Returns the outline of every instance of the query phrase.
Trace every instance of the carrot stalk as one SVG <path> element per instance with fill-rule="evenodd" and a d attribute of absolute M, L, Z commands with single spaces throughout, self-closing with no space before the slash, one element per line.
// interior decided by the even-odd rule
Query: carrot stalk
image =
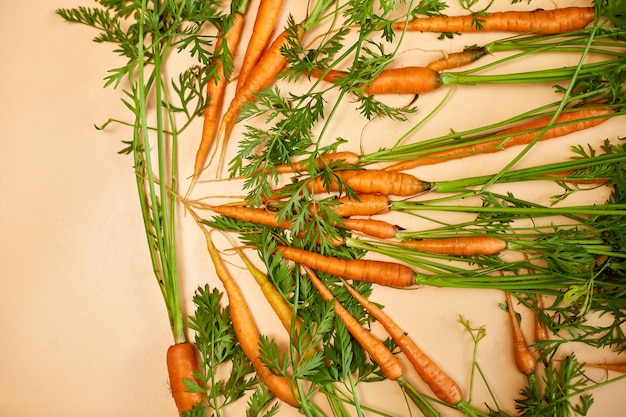
<path fill-rule="evenodd" d="M 512 331 L 513 351 L 514 359 L 518 370 L 525 375 L 530 375 L 535 372 L 536 364 L 536 360 L 532 352 L 528 346 L 525 340 L 513 306 L 510 294 L 505 291 L 506 302 Z"/>
<path fill-rule="evenodd" d="M 391 26 L 395 30 L 446 33 L 492 31 L 501 31 L 521 33 L 526 32 L 532 32 L 538 34 L 557 34 L 582 29 L 594 20 L 595 12 L 593 7 L 566 7 L 549 10 L 539 9 L 531 11 L 513 11 L 495 12 L 484 15 L 437 16 L 418 18 L 409 21 L 396 22 Z"/>
<path fill-rule="evenodd" d="M 203 394 L 199 392 L 194 392 L 188 391 L 183 380 L 194 380 L 198 382 L 194 374 L 198 367 L 198 362 L 193 344 L 185 342 L 172 345 L 168 348 L 166 358 L 170 387 L 175 403 L 180 415 L 185 411 L 189 411 L 197 404 L 203 402 Z"/>

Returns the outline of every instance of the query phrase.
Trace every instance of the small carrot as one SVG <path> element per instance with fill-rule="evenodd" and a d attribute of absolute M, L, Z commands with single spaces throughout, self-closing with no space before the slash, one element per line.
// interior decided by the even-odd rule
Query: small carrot
<path fill-rule="evenodd" d="M 615 363 L 585 363 L 585 366 L 588 367 L 603 369 L 609 371 L 617 372 L 622 373 L 626 373 L 626 363 L 624 362 L 617 362 Z"/>
<path fill-rule="evenodd" d="M 236 92 L 238 92 L 245 83 L 264 52 L 275 28 L 282 9 L 283 0 L 261 0 L 258 9 L 251 36 L 242 62 L 237 81 Z"/>
<path fill-rule="evenodd" d="M 433 91 L 441 87 L 442 81 L 438 72 L 427 67 L 415 66 L 410 67 L 394 68 L 388 68 L 381 71 L 376 77 L 360 86 L 365 94 L 371 95 L 390 94 L 421 94 Z M 312 70 L 311 75 L 317 78 L 321 78 L 328 82 L 336 83 L 349 74 L 335 70 Z"/>
<path fill-rule="evenodd" d="M 345 281 L 343 281 L 344 286 L 349 292 L 386 330 L 406 356 L 424 382 L 428 385 L 438 398 L 448 404 L 455 405 L 462 401 L 462 391 L 458 384 L 448 375 L 419 348 L 415 343 L 385 312 L 373 303 L 368 300 Z"/>
<path fill-rule="evenodd" d="M 426 68 L 439 72 L 450 69 L 454 69 L 468 65 L 476 61 L 487 54 L 487 48 L 475 46 L 465 47 L 464 51 L 445 54 L 445 56 L 429 63 Z"/>
<path fill-rule="evenodd" d="M 389 213 L 390 202 L 387 196 L 378 194 L 365 194 L 361 193 L 354 196 L 345 196 L 333 200 L 339 203 L 338 205 L 332 205 L 329 207 L 341 217 L 362 216 L 370 216 L 380 214 Z"/>
<path fill-rule="evenodd" d="M 512 330 L 513 350 L 513 355 L 518 370 L 525 375 L 530 375 L 535 372 L 536 360 L 525 340 L 513 306 L 510 294 L 505 291 L 506 303 Z"/>
<path fill-rule="evenodd" d="M 316 158 L 315 163 L 318 168 L 321 168 L 325 165 L 332 163 L 340 165 L 357 165 L 359 162 L 359 156 L 352 152 L 344 151 L 342 152 L 335 152 L 322 155 L 318 158 Z M 283 164 L 274 166 L 275 171 L 280 174 L 285 173 L 301 172 L 306 170 L 308 165 L 308 161 L 300 161 L 287 164 Z"/>
<path fill-rule="evenodd" d="M 166 360 L 169 377 L 171 392 L 180 415 L 185 411 L 190 411 L 194 406 L 202 401 L 204 397 L 202 393 L 188 391 L 183 381 L 187 379 L 190 380 L 196 380 L 194 373 L 198 368 L 198 362 L 193 344 L 186 342 L 184 343 L 177 343 L 169 347 L 167 351 Z"/>
<path fill-rule="evenodd" d="M 208 103 L 203 112 L 203 126 L 200 144 L 196 154 L 192 181 L 195 182 L 200 174 L 214 141 L 224 100 L 225 93 L 229 80 L 225 73 L 222 60 L 217 58 L 213 64 L 215 67 L 215 77 L 207 82 L 207 87 Z M 216 51 L 224 43 L 232 55 L 234 54 L 239 43 L 245 20 L 244 14 L 234 10 L 229 27 L 216 43 Z"/>
<path fill-rule="evenodd" d="M 313 252 L 297 248 L 285 246 L 279 246 L 278 249 L 284 258 L 316 270 L 343 278 L 369 282 L 384 286 L 396 287 L 400 288 L 410 286 L 416 283 L 416 274 L 412 269 L 404 265 L 392 262 L 357 259 L 342 259 L 323 255 Z"/>
<path fill-rule="evenodd" d="M 223 284 L 229 300 L 229 310 L 235 334 L 243 352 L 250 361 L 260 378 L 269 390 L 279 399 L 294 407 L 299 407 L 295 388 L 290 380 L 284 376 L 275 374 L 260 361 L 260 336 L 251 312 L 238 285 L 232 277 L 223 262 L 217 249 L 214 245 L 209 232 L 203 226 L 202 230 L 205 234 L 208 252 L 214 264 L 217 276 Z"/>
<path fill-rule="evenodd" d="M 534 313 L 534 335 L 535 343 L 549 340 L 548 329 L 545 323 L 541 322 L 539 317 L 539 313 L 543 308 L 543 296 L 540 294 L 536 294 L 536 308 L 537 312 Z M 540 346 L 536 350 L 539 355 L 543 355 L 544 351 Z"/>
<path fill-rule="evenodd" d="M 344 218 L 342 227 L 354 231 L 358 231 L 373 237 L 384 239 L 394 238 L 398 230 L 398 227 L 387 222 L 379 220 L 369 219 L 356 219 Z"/>
<path fill-rule="evenodd" d="M 412 240 L 400 241 L 398 245 L 423 252 L 463 256 L 482 255 L 493 255 L 499 253 L 507 248 L 507 242 L 501 239 L 489 236 L 461 236 L 459 237 Z"/>
<path fill-rule="evenodd" d="M 362 326 L 334 297 L 331 291 L 324 285 L 311 268 L 303 266 L 310 280 L 324 301 L 329 302 L 333 302 L 333 307 L 336 314 L 341 320 L 349 332 L 359 343 L 363 348 L 379 366 L 383 375 L 390 380 L 395 380 L 402 376 L 403 370 L 399 361 L 385 345 Z"/>
<path fill-rule="evenodd" d="M 529 144 L 539 136 L 541 130 L 545 129 L 539 140 L 543 141 L 559 137 L 596 126 L 604 122 L 613 111 L 607 108 L 586 108 L 582 107 L 575 110 L 563 112 L 557 116 L 552 127 L 547 128 L 554 117 L 550 115 L 538 118 L 532 121 L 505 130 L 492 135 L 494 139 L 486 138 L 475 144 L 455 147 L 447 150 L 425 154 L 416 159 L 402 161 L 383 168 L 387 171 L 402 171 L 421 166 L 430 165 L 483 153 L 493 153 L 516 146 Z"/>
<path fill-rule="evenodd" d="M 521 33 L 526 32 L 532 32 L 538 34 L 557 34 L 582 29 L 595 19 L 594 7 L 565 7 L 548 10 L 540 9 L 529 11 L 513 11 L 495 12 L 484 15 L 442 16 L 437 16 L 417 18 L 409 21 L 396 22 L 391 26 L 395 30 L 400 30 L 445 33 L 455 33 L 489 31 L 501 31 Z"/>

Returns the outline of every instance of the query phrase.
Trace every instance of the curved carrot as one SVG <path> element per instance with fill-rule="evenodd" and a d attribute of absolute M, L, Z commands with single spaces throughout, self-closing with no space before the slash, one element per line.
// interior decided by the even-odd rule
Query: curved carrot
<path fill-rule="evenodd" d="M 252 34 L 248 42 L 248 44 L 241 66 L 237 81 L 236 92 L 240 90 L 265 50 L 272 34 L 274 30 L 283 5 L 283 0 L 261 0 L 253 27 Z"/>
<path fill-rule="evenodd" d="M 334 163 L 342 165 L 357 165 L 359 162 L 359 156 L 352 152 L 344 151 L 342 152 L 335 152 L 322 155 L 315 160 L 316 166 L 320 168 L 331 163 Z M 306 170 L 308 165 L 308 161 L 299 161 L 288 164 L 284 164 L 273 166 L 277 173 L 288 173 L 301 172 Z"/>
<path fill-rule="evenodd" d="M 536 360 L 533 354 L 527 344 L 522 333 L 512 302 L 510 294 L 505 291 L 506 302 L 512 331 L 513 351 L 514 359 L 518 370 L 525 375 L 530 375 L 535 372 Z"/>
<path fill-rule="evenodd" d="M 203 401 L 204 397 L 202 393 L 188 391 L 183 381 L 186 379 L 197 381 L 193 372 L 198 369 L 198 362 L 193 344 L 185 342 L 172 345 L 167 349 L 166 360 L 171 392 L 180 415 L 185 411 L 189 411 L 197 404 Z"/>
<path fill-rule="evenodd" d="M 349 292 L 386 330 L 406 356 L 423 381 L 427 384 L 439 399 L 454 406 L 463 400 L 463 396 L 462 391 L 458 384 L 448 375 L 419 348 L 415 343 L 385 312 L 373 303 L 368 300 L 348 284 L 344 280 L 344 286 Z"/>
<path fill-rule="evenodd" d="M 215 267 L 216 273 L 223 285 L 229 300 L 229 310 L 235 334 L 243 352 L 250 361 L 260 378 L 269 390 L 279 399 L 294 407 L 300 407 L 295 395 L 296 390 L 291 381 L 284 376 L 275 374 L 260 361 L 260 336 L 251 312 L 239 287 L 228 271 L 211 239 L 209 232 L 202 228 L 205 234 L 208 251 Z"/>
<path fill-rule="evenodd" d="M 461 237 L 443 238 L 414 240 L 410 240 L 398 242 L 398 245 L 423 252 L 463 256 L 482 255 L 494 255 L 506 249 L 507 245 L 506 241 L 498 238 L 487 236 L 459 236 Z"/>
<path fill-rule="evenodd" d="M 374 283 L 379 285 L 402 288 L 414 285 L 416 281 L 416 274 L 412 269 L 404 265 L 390 262 L 358 259 L 343 259 L 326 256 L 313 252 L 297 248 L 285 246 L 279 246 L 278 249 L 284 258 L 319 271 L 344 278 Z"/>
<path fill-rule="evenodd" d="M 391 380 L 396 380 L 403 374 L 403 370 L 399 361 L 385 345 L 368 331 L 336 300 L 331 292 L 308 266 L 303 266 L 310 280 L 324 301 L 329 302 L 334 302 L 333 307 L 336 314 L 344 324 L 346 328 L 350 333 L 379 366 L 384 376 Z"/>
<path fill-rule="evenodd" d="M 215 78 L 208 81 L 207 86 L 208 103 L 203 112 L 203 126 L 200 144 L 196 154 L 193 177 L 193 182 L 197 179 L 201 172 L 212 145 L 213 145 L 223 104 L 226 87 L 229 81 L 224 72 L 223 64 L 221 59 L 217 59 L 213 64 L 216 68 Z M 232 23 L 229 29 L 225 33 L 223 37 L 220 37 L 216 43 L 216 50 L 223 41 L 233 55 L 239 43 L 245 20 L 244 15 L 238 12 L 234 12 L 232 19 Z"/>
<path fill-rule="evenodd" d="M 438 72 L 427 67 L 413 66 L 414 67 L 392 68 L 384 69 L 374 78 L 363 85 L 363 92 L 370 95 L 387 94 L 421 94 L 433 91 L 437 89 L 442 85 L 440 77 Z M 332 83 L 336 83 L 343 78 L 347 77 L 348 74 L 335 70 L 324 70 L 326 71 L 313 70 L 311 74 L 316 78 L 320 78 Z"/>
<path fill-rule="evenodd" d="M 540 34 L 557 34 L 582 29 L 594 20 L 595 12 L 593 7 L 566 7 L 549 10 L 539 9 L 531 11 L 513 11 L 495 12 L 484 15 L 442 16 L 423 17 L 414 19 L 407 22 L 397 22 L 392 25 L 393 30 L 400 30 L 443 33 L 493 31 L 503 31 L 520 33 L 529 32 Z"/>
<path fill-rule="evenodd" d="M 494 134 L 495 139 L 491 140 L 487 138 L 479 143 L 456 147 L 448 150 L 429 153 L 423 155 L 418 158 L 399 162 L 383 168 L 387 171 L 402 171 L 421 166 L 430 165 L 483 153 L 495 153 L 516 146 L 529 144 L 539 136 L 541 130 L 546 128 L 552 120 L 554 116 L 548 115 Z M 545 130 L 539 140 L 543 141 L 559 137 L 596 126 L 606 121 L 613 110 L 606 108 L 586 108 L 582 107 L 575 110 L 563 112 L 555 119 L 552 127 Z"/>
<path fill-rule="evenodd" d="M 446 54 L 443 57 L 431 62 L 427 66 L 427 68 L 438 72 L 450 69 L 454 69 L 468 65 L 488 54 L 486 48 L 476 46 L 466 47 L 463 51 Z"/>

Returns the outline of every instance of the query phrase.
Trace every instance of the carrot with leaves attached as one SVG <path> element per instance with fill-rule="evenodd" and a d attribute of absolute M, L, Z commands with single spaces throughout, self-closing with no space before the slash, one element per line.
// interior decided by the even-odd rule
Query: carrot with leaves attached
<path fill-rule="evenodd" d="M 399 30 L 444 33 L 452 33 L 497 31 L 514 32 L 518 33 L 531 32 L 537 34 L 559 34 L 584 28 L 595 19 L 595 12 L 593 7 L 565 7 L 550 10 L 540 9 L 529 11 L 510 11 L 496 12 L 478 15 L 474 14 L 458 16 L 435 16 L 415 18 L 407 22 L 397 22 L 392 25 L 393 30 Z"/>
<path fill-rule="evenodd" d="M 406 240 L 398 242 L 397 245 L 419 251 L 431 253 L 462 256 L 485 255 L 494 255 L 508 248 L 506 240 L 490 236 L 472 235 L 470 236 L 464 236 L 445 238 L 437 238 L 413 240 Z"/>
<path fill-rule="evenodd" d="M 507 291 L 505 293 L 507 309 L 509 316 L 511 326 L 513 346 L 513 356 L 518 370 L 523 374 L 528 376 L 534 373 L 536 368 L 536 359 L 525 340 L 515 311 L 513 307 L 511 296 Z"/>
<path fill-rule="evenodd" d="M 286 260 L 290 260 L 301 265 L 309 267 L 316 270 L 343 278 L 369 282 L 384 286 L 396 287 L 401 288 L 410 286 L 415 284 L 416 280 L 416 274 L 412 269 L 404 265 L 397 263 L 381 261 L 357 259 L 344 259 L 326 256 L 313 252 L 293 247 L 283 246 L 278 246 L 278 250 Z"/>
<path fill-rule="evenodd" d="M 187 380 L 199 382 L 194 374 L 199 368 L 194 345 L 188 342 L 172 344 L 168 349 L 166 356 L 166 362 L 168 371 L 170 388 L 173 397 L 177 408 L 181 414 L 186 411 L 190 411 L 195 405 L 201 403 L 204 397 L 202 393 L 189 390 L 184 381 Z"/>

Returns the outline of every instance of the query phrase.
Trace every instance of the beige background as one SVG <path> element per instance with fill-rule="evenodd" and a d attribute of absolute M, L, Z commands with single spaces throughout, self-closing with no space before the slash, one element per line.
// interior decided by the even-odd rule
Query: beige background
<path fill-rule="evenodd" d="M 0 153 L 0 237 L 0 416 L 15 417 L 90 415 L 96 417 L 133 416 L 173 416 L 177 414 L 169 394 L 164 360 L 166 347 L 172 342 L 163 303 L 151 271 L 136 199 L 130 158 L 116 154 L 128 132 L 118 128 L 100 132 L 93 127 L 112 116 L 125 114 L 117 91 L 101 88 L 106 71 L 119 63 L 108 47 L 90 42 L 95 33 L 87 28 L 63 23 L 54 13 L 55 8 L 92 4 L 73 0 L 0 2 L 0 87 L 2 146 Z M 498 306 L 502 296 L 498 293 L 422 288 L 416 291 L 376 290 L 375 297 L 417 340 L 420 345 L 467 389 L 472 345 L 456 319 L 460 313 L 477 325 L 487 325 L 488 336 L 480 346 L 479 359 L 504 408 L 513 411 L 512 399 L 524 380 L 513 371 L 505 316 Z M 462 129 L 501 119 L 541 103 L 545 96 L 528 86 L 493 91 L 492 99 L 487 96 L 489 89 L 456 91 L 448 109 L 424 128 L 425 137 L 453 128 Z M 184 299 L 188 301 L 199 284 L 216 284 L 200 235 L 188 219 L 181 219 L 181 261 Z M 367 148 L 380 146 L 378 132 L 390 132 L 384 122 L 364 123 L 347 104 L 335 135 L 355 138 L 351 145 L 356 151 L 360 138 Z M 368 403 L 395 416 L 409 416 L 399 390 L 392 382 L 364 389 Z M 622 384 L 597 391 L 592 416 L 619 415 L 626 405 Z M 253 285 L 243 285 L 264 333 L 284 338 Z M 441 177 L 475 173 L 492 165 L 493 158 L 473 165 L 451 164 L 447 170 L 420 171 L 420 175 Z M 573 142 L 558 141 L 531 156 L 540 161 L 561 154 Z M 594 138 L 615 137 L 624 120 L 612 120 L 595 131 Z M 195 148 L 189 144 L 182 149 L 182 165 L 188 167 Z M 422 108 L 432 108 L 444 93 L 422 98 Z M 478 380 L 474 395 L 477 402 L 486 395 Z M 198 190 L 219 196 L 222 185 Z M 580 358 L 593 358 L 594 353 L 581 349 Z M 534 7 L 552 7 L 548 1 L 533 3 Z M 284 407 L 279 415 L 297 415 Z M 243 415 L 235 407 L 228 416 Z M 593 373 L 593 377 L 602 381 L 604 373 Z M 241 282 L 248 278 L 235 268 Z"/>

